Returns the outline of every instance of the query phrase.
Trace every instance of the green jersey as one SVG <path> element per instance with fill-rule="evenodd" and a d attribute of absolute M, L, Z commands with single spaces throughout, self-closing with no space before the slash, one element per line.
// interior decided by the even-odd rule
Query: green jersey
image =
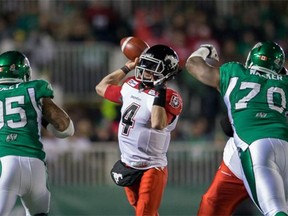
<path fill-rule="evenodd" d="M 9 155 L 33 157 L 43 160 L 45 159 L 45 153 L 43 150 L 43 146 L 41 142 L 41 130 L 42 108 L 41 99 L 44 97 L 48 97 L 53 98 L 53 91 L 51 86 L 47 81 L 41 80 L 35 80 L 31 81 L 14 84 L 0 84 L 0 153 L 0 157 Z"/>
<path fill-rule="evenodd" d="M 288 141 L 288 126 L 286 120 L 288 98 L 288 76 L 275 75 L 263 73 L 253 70 L 246 69 L 242 64 L 235 62 L 230 62 L 220 66 L 220 92 L 224 99 L 227 109 L 232 121 L 232 124 L 238 137 L 248 144 L 251 144 L 253 141 L 264 138 L 276 138 Z"/>

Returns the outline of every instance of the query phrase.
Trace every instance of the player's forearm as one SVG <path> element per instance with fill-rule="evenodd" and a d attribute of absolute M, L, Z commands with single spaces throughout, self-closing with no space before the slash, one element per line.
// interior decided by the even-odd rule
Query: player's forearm
<path fill-rule="evenodd" d="M 186 64 L 186 68 L 188 72 L 198 80 L 201 81 L 205 80 L 207 74 L 205 70 L 206 66 L 205 68 L 206 63 L 202 58 L 198 57 L 191 57 L 187 60 Z"/>
<path fill-rule="evenodd" d="M 118 85 L 126 75 L 121 69 L 117 69 L 117 70 L 113 72 L 105 77 L 96 85 L 95 89 L 98 95 L 104 97 L 105 92 L 108 86 L 111 85 Z"/>
<path fill-rule="evenodd" d="M 156 96 L 155 96 L 152 108 L 151 119 L 151 127 L 155 129 L 161 130 L 167 126 L 167 116 L 165 108 L 166 102 L 166 93 L 167 91 L 165 82 L 154 86 L 156 92 Z"/>
<path fill-rule="evenodd" d="M 167 125 L 167 116 L 165 108 L 160 106 L 155 105 L 152 107 L 151 122 L 151 127 L 155 129 L 160 130 L 164 129 Z"/>
<path fill-rule="evenodd" d="M 42 103 L 42 107 L 43 121 L 41 122 L 45 122 L 44 127 L 49 131 L 53 133 L 56 137 L 61 138 L 63 138 L 74 135 L 74 125 L 68 114 L 61 108 L 54 103 L 52 99 L 48 98 L 43 98 Z"/>
<path fill-rule="evenodd" d="M 129 60 L 124 66 L 116 70 L 110 74 L 104 77 L 95 87 L 97 94 L 103 97 L 108 86 L 111 85 L 118 85 L 127 74 L 136 67 L 136 65 L 138 62 L 138 58 L 134 58 L 136 59 L 133 61 Z"/>
<path fill-rule="evenodd" d="M 206 63 L 201 57 L 189 57 L 187 61 L 185 66 L 186 66 L 187 71 L 194 77 L 201 82 L 212 87 L 217 88 L 218 88 L 219 78 L 218 68 L 214 68 Z"/>
<path fill-rule="evenodd" d="M 43 119 L 49 123 L 45 126 L 47 127 L 48 124 L 52 124 L 57 130 L 62 131 L 63 131 L 68 128 L 69 125 L 71 120 L 68 114 L 61 108 L 54 103 L 51 99 L 45 98 L 44 98 L 42 103 L 43 103 L 42 109 Z"/>

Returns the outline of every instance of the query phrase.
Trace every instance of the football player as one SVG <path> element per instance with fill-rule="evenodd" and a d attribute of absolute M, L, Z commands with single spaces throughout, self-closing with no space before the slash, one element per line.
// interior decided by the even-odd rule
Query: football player
<path fill-rule="evenodd" d="M 230 123 L 229 118 L 225 116 L 225 117 L 221 119 L 220 124 L 224 132 L 229 138 L 225 145 L 223 155 L 223 159 L 217 171 L 211 184 L 208 189 L 202 197 L 198 211 L 197 215 L 200 216 L 228 216 L 232 215 L 235 211 L 237 207 L 241 202 L 249 197 L 242 180 L 241 163 L 236 146 L 234 142 L 233 135 L 233 129 Z"/>
<path fill-rule="evenodd" d="M 288 104 L 288 77 L 280 74 L 283 69 L 285 58 L 284 50 L 277 43 L 270 41 L 257 43 L 251 50 L 244 65 L 237 62 L 230 62 L 223 64 L 220 68 L 214 67 L 206 63 L 206 58 L 219 59 L 215 48 L 211 45 L 203 45 L 197 50 L 191 54 L 186 63 L 186 67 L 189 73 L 204 84 L 211 86 L 219 90 L 227 107 L 229 118 L 234 132 L 233 137 L 240 157 L 242 178 L 246 189 L 250 197 L 263 215 L 287 215 L 287 202 L 288 172 L 286 172 L 288 164 L 286 159 L 288 152 L 288 129 L 286 121 L 287 108 Z"/>
<path fill-rule="evenodd" d="M 155 45 L 143 52 L 140 58 L 126 63 L 124 67 L 118 69 L 105 77 L 96 86 L 96 92 L 101 96 L 111 101 L 121 104 L 121 119 L 119 124 L 118 137 L 121 154 L 121 161 L 128 167 L 145 171 L 140 179 L 130 186 L 124 187 L 129 203 L 134 207 L 136 216 L 148 215 L 151 216 L 157 216 L 162 197 L 166 184 L 168 175 L 167 164 L 167 152 L 170 142 L 171 132 L 176 126 L 180 114 L 182 110 L 182 100 L 180 95 L 174 90 L 166 86 L 167 81 L 176 76 L 179 70 L 179 60 L 175 51 L 166 45 Z M 135 69 L 135 76 L 128 77 L 122 84 L 121 82 L 128 72 Z"/>
<path fill-rule="evenodd" d="M 233 135 L 234 132 L 232 127 L 228 116 L 224 116 L 220 121 L 220 124 L 224 133 L 229 137 L 230 137 L 225 146 L 223 154 L 223 159 L 217 171 L 211 184 L 208 189 L 202 197 L 198 211 L 198 216 L 211 216 L 218 215 L 227 216 L 232 215 L 235 211 L 237 207 L 241 202 L 249 197 L 242 180 L 241 165 L 240 159 L 238 155 L 238 151 L 234 142 Z M 279 74 L 283 75 L 287 75 L 287 70 L 284 66 Z"/>
<path fill-rule="evenodd" d="M 41 124 L 51 132 L 58 138 L 64 138 L 73 135 L 74 131 L 73 123 L 67 113 L 53 102 L 53 90 L 51 86 L 47 81 L 41 80 L 31 80 L 31 69 L 29 61 L 23 53 L 16 51 L 8 51 L 0 55 L 0 159 L 0 216 L 9 216 L 19 196 L 27 215 L 48 215 L 50 206 L 50 193 L 48 188 L 47 175 L 47 170 L 45 162 L 45 154 L 41 140 Z"/>

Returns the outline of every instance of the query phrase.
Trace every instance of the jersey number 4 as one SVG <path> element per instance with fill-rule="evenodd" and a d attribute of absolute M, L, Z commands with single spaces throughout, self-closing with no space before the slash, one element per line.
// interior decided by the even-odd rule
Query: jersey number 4
<path fill-rule="evenodd" d="M 131 105 L 127 107 L 125 111 L 123 112 L 122 119 L 122 126 L 123 124 L 122 134 L 127 135 L 129 134 L 130 129 L 134 127 L 135 122 L 134 118 L 136 114 L 140 107 L 138 104 L 134 103 L 131 104 Z"/>

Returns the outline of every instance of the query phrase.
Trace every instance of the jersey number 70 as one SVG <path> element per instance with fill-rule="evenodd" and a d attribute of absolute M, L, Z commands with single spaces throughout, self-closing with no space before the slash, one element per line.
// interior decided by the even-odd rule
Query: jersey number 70
<path fill-rule="evenodd" d="M 281 113 L 283 113 L 284 109 L 286 109 L 286 100 L 285 93 L 283 89 L 278 87 L 271 87 L 269 88 L 268 88 L 266 93 L 267 103 L 270 109 L 276 110 L 277 111 Z M 255 97 L 260 93 L 261 85 L 261 84 L 253 82 L 241 82 L 240 86 L 240 90 L 246 89 L 250 89 L 249 93 L 243 97 L 235 103 L 235 110 L 240 109 L 247 108 L 249 101 Z M 274 101 L 273 103 L 274 97 L 272 96 L 276 93 L 281 95 L 281 107 L 275 105 Z M 228 89 L 233 89 L 236 85 L 238 78 L 234 77 L 235 78 L 231 78 Z"/>

